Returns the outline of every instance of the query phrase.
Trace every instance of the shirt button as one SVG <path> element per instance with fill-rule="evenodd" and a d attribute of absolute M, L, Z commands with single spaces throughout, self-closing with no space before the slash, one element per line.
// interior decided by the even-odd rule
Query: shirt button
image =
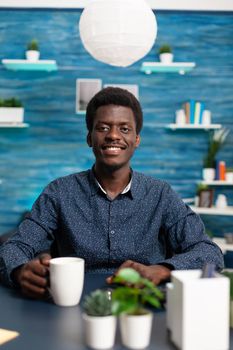
<path fill-rule="evenodd" d="M 115 233 L 114 229 L 113 231 L 112 229 L 110 233 L 113 235 Z"/>

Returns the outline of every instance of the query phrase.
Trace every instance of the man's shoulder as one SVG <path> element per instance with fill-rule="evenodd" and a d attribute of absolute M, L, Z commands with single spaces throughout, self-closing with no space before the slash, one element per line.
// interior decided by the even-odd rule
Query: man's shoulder
<path fill-rule="evenodd" d="M 154 186 L 161 188 L 162 188 L 165 186 L 169 186 L 169 185 L 166 181 L 153 177 L 150 175 L 135 171 L 133 171 L 133 175 L 136 181 L 139 182 L 143 185 Z"/>
<path fill-rule="evenodd" d="M 75 173 L 74 173 L 60 177 L 55 179 L 49 183 L 48 187 L 67 187 L 72 188 L 73 185 L 81 184 L 86 183 L 88 182 L 89 174 L 90 174 L 90 170 L 85 170 L 87 171 L 83 171 Z"/>

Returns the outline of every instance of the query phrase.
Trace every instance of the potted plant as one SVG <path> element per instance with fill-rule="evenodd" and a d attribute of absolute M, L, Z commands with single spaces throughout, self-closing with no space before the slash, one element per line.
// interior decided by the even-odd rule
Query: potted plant
<path fill-rule="evenodd" d="M 113 283 L 121 284 L 112 291 L 112 313 L 115 315 L 120 315 L 120 327 L 122 342 L 124 346 L 134 349 L 143 349 L 149 345 L 152 326 L 153 316 L 152 312 L 146 308 L 146 303 L 156 308 L 160 308 L 161 304 L 160 302 L 163 298 L 162 292 L 149 280 L 140 276 L 138 272 L 131 268 L 125 268 L 120 270 L 118 274 L 113 279 Z"/>
<path fill-rule="evenodd" d="M 209 189 L 209 186 L 205 184 L 199 183 L 196 188 L 196 194 L 194 200 L 194 204 L 197 208 L 199 206 L 200 202 L 200 198 L 201 192 Z"/>
<path fill-rule="evenodd" d="M 220 150 L 224 143 L 229 132 L 230 131 L 224 128 L 219 130 L 215 130 L 214 132 L 210 133 L 208 149 L 206 156 L 204 158 L 203 179 L 207 181 L 213 181 L 215 178 L 215 174 L 216 156 L 219 150 Z"/>
<path fill-rule="evenodd" d="M 229 278 L 230 282 L 230 327 L 232 327 L 233 329 L 233 272 L 228 271 L 224 271 L 223 274 L 225 276 Z"/>
<path fill-rule="evenodd" d="M 173 56 L 171 47 L 167 44 L 162 45 L 159 49 L 159 58 L 162 63 L 169 64 L 173 61 Z"/>
<path fill-rule="evenodd" d="M 87 345 L 91 348 L 96 349 L 107 349 L 113 347 L 115 339 L 116 327 L 116 317 L 112 315 L 111 306 L 111 296 L 107 290 L 103 290 L 97 289 L 90 294 L 85 297 L 83 305 L 84 311 L 83 317 L 85 324 L 85 337 Z"/>
<path fill-rule="evenodd" d="M 0 99 L 0 123 L 22 123 L 24 118 L 24 109 L 20 100 L 16 98 L 11 98 L 7 99 Z"/>
<path fill-rule="evenodd" d="M 27 47 L 26 56 L 27 60 L 31 61 L 35 61 L 39 60 L 40 55 L 38 41 L 36 39 L 32 39 L 27 45 Z"/>

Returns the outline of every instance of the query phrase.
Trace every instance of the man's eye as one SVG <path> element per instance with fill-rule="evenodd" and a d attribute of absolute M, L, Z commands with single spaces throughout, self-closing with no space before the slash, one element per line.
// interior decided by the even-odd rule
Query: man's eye
<path fill-rule="evenodd" d="M 109 130 L 109 127 L 105 126 L 100 126 L 96 129 L 99 131 L 100 131 L 104 132 Z"/>
<path fill-rule="evenodd" d="M 121 131 L 124 133 L 128 133 L 130 129 L 127 127 L 121 127 Z"/>

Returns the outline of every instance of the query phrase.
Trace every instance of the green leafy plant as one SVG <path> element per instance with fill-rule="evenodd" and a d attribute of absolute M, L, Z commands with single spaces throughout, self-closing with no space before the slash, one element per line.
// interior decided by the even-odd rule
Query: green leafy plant
<path fill-rule="evenodd" d="M 216 156 L 219 151 L 222 147 L 229 133 L 229 130 L 222 128 L 224 129 L 216 130 L 210 134 L 209 141 L 208 149 L 207 154 L 204 158 L 204 168 L 215 168 Z"/>
<path fill-rule="evenodd" d="M 228 271 L 224 271 L 222 274 L 230 279 L 230 300 L 233 301 L 233 272 Z"/>
<path fill-rule="evenodd" d="M 106 290 L 102 290 L 98 289 L 94 291 L 91 294 L 86 296 L 84 300 L 83 307 L 87 315 L 92 316 L 107 316 L 112 314 L 111 311 L 111 299 L 109 296 L 109 292 Z"/>
<path fill-rule="evenodd" d="M 226 170 L 226 172 L 233 172 L 233 167 L 227 167 Z"/>
<path fill-rule="evenodd" d="M 112 279 L 114 283 L 121 284 L 117 288 L 113 290 L 112 295 L 112 313 L 115 315 L 119 315 L 123 313 L 134 315 L 139 315 L 144 314 L 148 311 L 145 310 L 146 305 L 150 305 L 156 308 L 161 308 L 161 302 L 164 298 L 163 294 L 151 281 L 147 279 L 142 277 L 138 272 L 131 268 L 125 268 L 120 270 L 118 274 Z"/>
<path fill-rule="evenodd" d="M 39 51 L 39 47 L 38 42 L 36 39 L 32 39 L 27 45 L 27 50 Z"/>
<path fill-rule="evenodd" d="M 171 45 L 166 44 L 162 45 L 159 49 L 159 54 L 168 53 L 172 53 L 172 50 L 170 46 Z"/>
<path fill-rule="evenodd" d="M 0 107 L 22 107 L 22 104 L 20 100 L 16 98 L 10 98 L 8 99 L 0 99 Z"/>
<path fill-rule="evenodd" d="M 209 186 L 205 184 L 200 183 L 200 184 L 197 185 L 196 192 L 197 195 L 200 195 L 201 192 L 205 190 L 208 190 L 209 188 Z"/>

